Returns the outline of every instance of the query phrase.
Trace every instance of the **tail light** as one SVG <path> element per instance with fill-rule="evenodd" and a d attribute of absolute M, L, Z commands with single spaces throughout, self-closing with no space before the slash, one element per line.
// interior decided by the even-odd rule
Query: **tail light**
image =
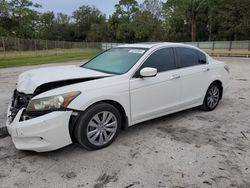
<path fill-rule="evenodd" d="M 230 70 L 228 66 L 226 65 L 225 64 L 224 68 L 229 74 Z"/>

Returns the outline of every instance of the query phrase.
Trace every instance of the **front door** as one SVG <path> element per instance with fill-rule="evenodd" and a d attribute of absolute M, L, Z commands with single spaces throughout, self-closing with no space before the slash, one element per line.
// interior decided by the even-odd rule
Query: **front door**
<path fill-rule="evenodd" d="M 130 97 L 131 111 L 132 123 L 135 123 L 163 115 L 175 110 L 178 106 L 180 101 L 180 81 L 179 70 L 176 70 L 176 66 L 175 61 L 173 50 L 172 48 L 164 48 L 153 52 L 151 56 L 146 60 L 137 72 L 134 77 L 131 78 L 130 83 Z M 150 67 L 158 69 L 158 74 L 154 77 L 141 78 L 137 76 L 140 70 L 146 67 Z"/>

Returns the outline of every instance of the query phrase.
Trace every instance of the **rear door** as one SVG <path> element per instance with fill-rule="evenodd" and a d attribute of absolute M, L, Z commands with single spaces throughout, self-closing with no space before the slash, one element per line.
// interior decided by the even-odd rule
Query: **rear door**
<path fill-rule="evenodd" d="M 203 53 L 195 49 L 186 47 L 177 47 L 175 49 L 178 65 L 180 72 L 179 72 L 181 79 L 181 101 L 182 107 L 186 107 L 195 105 L 195 104 L 199 105 L 202 102 L 207 89 L 208 89 L 210 79 L 210 71 L 208 63 L 207 65 L 206 55 Z"/>

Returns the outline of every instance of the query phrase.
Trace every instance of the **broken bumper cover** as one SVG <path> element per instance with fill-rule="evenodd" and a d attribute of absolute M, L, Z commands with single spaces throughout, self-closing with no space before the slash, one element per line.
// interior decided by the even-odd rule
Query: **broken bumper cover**
<path fill-rule="evenodd" d="M 53 112 L 31 119 L 23 121 L 20 121 L 20 119 L 24 109 L 21 109 L 17 114 L 13 121 L 10 124 L 7 119 L 7 127 L 8 131 L 12 138 L 14 144 L 17 149 L 24 150 L 30 150 L 39 152 L 43 152 L 55 150 L 63 147 L 72 143 L 69 131 L 69 122 L 72 112 L 73 111 L 57 111 Z"/>

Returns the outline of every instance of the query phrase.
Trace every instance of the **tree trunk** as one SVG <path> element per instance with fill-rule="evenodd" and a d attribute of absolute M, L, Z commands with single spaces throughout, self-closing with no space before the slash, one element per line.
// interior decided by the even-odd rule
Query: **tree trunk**
<path fill-rule="evenodd" d="M 192 38 L 192 42 L 195 42 L 196 40 L 196 27 L 197 23 L 195 14 L 193 12 L 192 16 L 191 25 L 192 30 L 191 28 L 192 32 L 191 30 L 192 34 L 191 32 Z"/>

